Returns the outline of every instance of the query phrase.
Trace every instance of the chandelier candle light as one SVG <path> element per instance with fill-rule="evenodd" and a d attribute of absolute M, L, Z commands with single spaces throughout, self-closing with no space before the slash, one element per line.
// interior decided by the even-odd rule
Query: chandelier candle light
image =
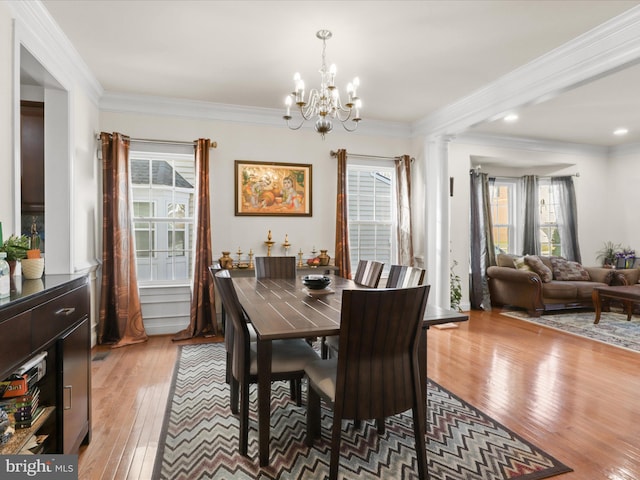
<path fill-rule="evenodd" d="M 360 115 L 361 101 L 357 95 L 357 90 L 359 86 L 359 80 L 356 76 L 347 87 L 348 100 L 343 106 L 338 90 L 335 85 L 336 67 L 333 63 L 327 70 L 325 57 L 326 47 L 326 41 L 332 37 L 332 33 L 328 30 L 317 31 L 316 36 L 323 41 L 320 89 L 311 89 L 307 100 L 305 100 L 305 85 L 298 72 L 294 76 L 295 90 L 285 98 L 286 113 L 283 117 L 286 121 L 289 128 L 293 130 L 299 130 L 306 120 L 316 118 L 315 129 L 324 138 L 326 133 L 332 132 L 333 127 L 333 120 L 336 119 L 340 121 L 345 129 L 351 132 L 356 130 L 361 119 Z M 295 126 L 290 125 L 291 115 L 291 108 L 294 100 L 302 118 L 299 125 Z M 346 125 L 349 120 L 354 123 L 352 129 Z"/>

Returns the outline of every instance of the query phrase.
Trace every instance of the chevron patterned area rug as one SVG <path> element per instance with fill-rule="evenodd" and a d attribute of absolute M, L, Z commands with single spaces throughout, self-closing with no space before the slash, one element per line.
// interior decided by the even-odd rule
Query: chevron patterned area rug
<path fill-rule="evenodd" d="M 595 315 L 594 311 L 549 314 L 538 317 L 530 317 L 525 311 L 503 311 L 502 315 L 526 321 L 543 326 L 569 333 L 630 350 L 640 352 L 640 317 L 634 315 L 628 322 L 626 314 L 614 312 L 602 312 L 599 324 L 594 324 Z"/>
<path fill-rule="evenodd" d="M 231 413 L 229 407 L 229 388 L 224 381 L 225 350 L 221 342 L 182 346 L 174 377 L 154 470 L 154 479 L 188 480 L 201 479 L 321 479 L 328 475 L 331 411 L 323 408 L 323 438 L 312 448 L 305 446 L 306 410 L 290 402 L 288 382 L 275 382 L 272 389 L 271 448 L 271 466 L 259 468 L 257 448 L 256 388 L 252 387 L 248 458 L 238 454 L 239 419 Z M 428 395 L 429 430 L 427 435 L 430 480 L 538 480 L 572 470 L 435 383 L 430 381 Z M 417 475 L 411 412 L 387 419 L 385 435 L 377 436 L 375 422 L 363 422 L 362 428 L 354 429 L 351 423 L 345 422 L 341 451 L 339 479 L 416 479 Z"/>

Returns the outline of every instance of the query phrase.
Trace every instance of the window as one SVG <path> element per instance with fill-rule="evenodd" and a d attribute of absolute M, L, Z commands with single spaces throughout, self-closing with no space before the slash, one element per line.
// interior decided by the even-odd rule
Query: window
<path fill-rule="evenodd" d="M 538 183 L 539 207 L 540 235 L 541 254 L 547 256 L 561 256 L 560 237 L 556 213 L 559 207 L 556 202 L 556 195 L 553 194 L 551 183 L 549 179 L 540 179 Z"/>
<path fill-rule="evenodd" d="M 395 170 L 392 163 L 388 167 L 376 160 L 377 165 L 369 165 L 350 162 L 347 168 L 347 187 L 349 234 L 349 244 L 351 259 L 351 269 L 355 272 L 359 259 L 374 260 L 385 263 L 385 274 L 396 255 L 396 225 Z"/>
<path fill-rule="evenodd" d="M 521 254 L 518 245 L 519 241 L 518 237 L 519 233 L 516 227 L 520 221 L 517 212 L 524 211 L 524 205 L 519 205 L 520 193 L 520 184 L 517 179 L 497 178 L 490 186 L 491 215 L 493 226 L 494 243 L 497 252 L 505 252 L 515 254 Z M 541 250 L 541 255 L 548 256 L 552 255 L 557 256 L 561 255 L 560 237 L 556 213 L 559 208 L 549 178 L 538 178 L 538 194 L 539 202 L 538 207 L 540 228 L 539 233 L 539 239 Z"/>
<path fill-rule="evenodd" d="M 496 250 L 511 253 L 516 253 L 516 241 L 515 196 L 517 188 L 517 184 L 514 180 L 504 179 L 496 179 L 490 186 L 491 215 L 493 226 L 493 232 L 494 242 Z"/>
<path fill-rule="evenodd" d="M 193 217 L 195 210 L 195 168 L 193 155 L 137 152 L 131 151 L 131 167 L 130 171 L 133 196 L 133 214 L 136 261 L 139 284 L 161 283 L 165 284 L 186 283 L 192 276 L 193 243 Z"/>

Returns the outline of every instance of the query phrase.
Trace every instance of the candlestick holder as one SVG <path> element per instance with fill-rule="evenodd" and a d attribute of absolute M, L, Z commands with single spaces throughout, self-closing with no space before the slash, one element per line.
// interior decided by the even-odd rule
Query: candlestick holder
<path fill-rule="evenodd" d="M 253 260 L 254 254 L 251 248 L 248 254 L 249 260 L 249 267 L 247 268 L 254 268 L 254 265 Z"/>
<path fill-rule="evenodd" d="M 303 256 L 303 252 L 301 248 L 300 250 L 297 254 L 299 258 L 298 260 L 297 267 L 299 267 L 299 268 L 304 266 L 302 258 Z"/>
<path fill-rule="evenodd" d="M 237 259 L 238 266 L 241 262 L 241 256 L 243 252 L 241 250 L 239 246 L 238 249 L 236 253 L 238 258 Z"/>
<path fill-rule="evenodd" d="M 268 233 L 268 237 L 267 241 L 264 242 L 267 247 L 267 256 L 270 257 L 271 255 L 271 250 L 272 246 L 276 243 L 273 241 L 272 242 L 272 237 L 271 230 L 269 230 Z"/>
<path fill-rule="evenodd" d="M 285 240 L 283 244 L 285 256 L 288 256 L 288 252 L 291 245 L 288 240 L 288 234 L 285 235 Z"/>

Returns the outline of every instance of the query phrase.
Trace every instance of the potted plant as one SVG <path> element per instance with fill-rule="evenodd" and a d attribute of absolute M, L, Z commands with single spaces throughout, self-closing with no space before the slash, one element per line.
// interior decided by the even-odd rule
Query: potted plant
<path fill-rule="evenodd" d="M 454 268 L 459 263 L 454 259 L 450 268 L 450 301 L 451 309 L 458 311 L 462 311 L 460 306 L 462 298 L 461 278 L 454 272 Z"/>
<path fill-rule="evenodd" d="M 596 259 L 602 261 L 602 266 L 611 266 L 615 265 L 616 259 L 616 255 L 620 252 L 622 248 L 620 244 L 616 244 L 610 241 L 606 241 L 608 242 L 604 242 L 603 246 L 597 253 Z"/>
<path fill-rule="evenodd" d="M 19 236 L 15 235 L 12 235 L 6 239 L 2 245 L 0 245 L 0 251 L 6 252 L 7 256 L 6 259 L 9 264 L 12 276 L 15 270 L 16 261 L 26 258 L 30 245 L 29 238 L 24 235 Z"/>

